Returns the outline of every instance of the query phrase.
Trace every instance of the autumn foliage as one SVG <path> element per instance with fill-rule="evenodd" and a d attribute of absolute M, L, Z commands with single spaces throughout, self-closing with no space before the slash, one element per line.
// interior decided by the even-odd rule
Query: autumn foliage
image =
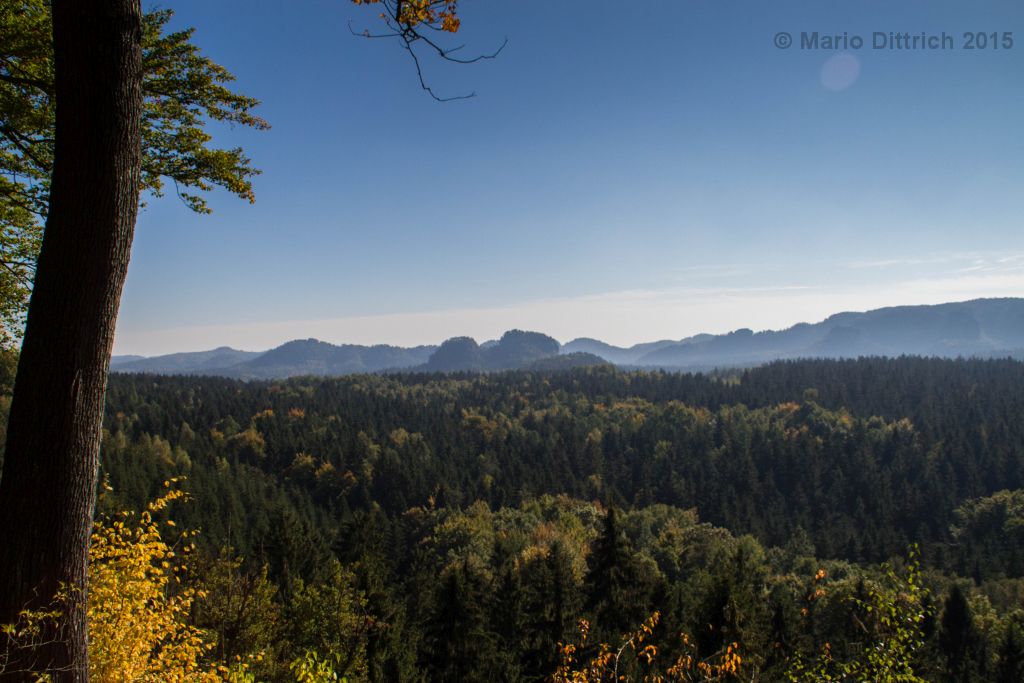
<path fill-rule="evenodd" d="M 399 0 L 395 1 L 383 0 L 352 0 L 355 5 L 365 5 L 380 4 L 386 8 L 386 13 L 382 13 L 382 18 L 389 22 L 393 21 L 406 30 L 415 30 L 421 26 L 425 26 L 454 34 L 460 28 L 460 20 L 457 15 L 457 0 Z"/>
<path fill-rule="evenodd" d="M 713 683 L 738 680 L 743 662 L 739 643 L 730 643 L 721 651 L 704 658 L 700 657 L 696 646 L 688 634 L 678 634 L 682 644 L 681 653 L 663 669 L 658 668 L 659 647 L 651 641 L 662 616 L 656 611 L 635 631 L 625 635 L 622 642 L 614 649 L 607 643 L 599 644 L 591 655 L 585 656 L 586 651 L 593 650 L 588 644 L 590 625 L 587 620 L 579 620 L 580 640 L 578 644 L 559 644 L 561 662 L 551 678 L 552 683 L 599 683 L 623 681 L 642 681 L 646 683 Z"/>
<path fill-rule="evenodd" d="M 220 681 L 225 671 L 203 668 L 202 661 L 213 645 L 208 635 L 188 623 L 191 607 L 198 594 L 195 588 L 185 586 L 181 579 L 187 565 L 183 561 L 194 547 L 188 540 L 194 532 L 182 534 L 176 548 L 164 539 L 156 516 L 185 495 L 181 490 L 169 489 L 164 495 L 152 502 L 139 515 L 124 511 L 116 519 L 96 521 L 90 550 L 88 614 L 91 679 L 100 683 L 122 681 Z M 163 523 L 171 529 L 175 524 L 169 520 Z"/>

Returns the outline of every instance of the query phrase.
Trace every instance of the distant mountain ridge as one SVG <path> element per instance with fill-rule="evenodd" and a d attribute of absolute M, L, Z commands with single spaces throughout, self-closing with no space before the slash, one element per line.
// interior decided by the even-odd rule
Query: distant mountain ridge
<path fill-rule="evenodd" d="M 148 358 L 137 356 L 116 356 L 111 359 L 111 370 L 118 372 L 133 372 L 163 374 L 200 374 L 204 372 L 224 369 L 259 357 L 263 353 L 237 350 L 229 347 L 220 347 L 209 351 L 178 353 Z"/>
<path fill-rule="evenodd" d="M 278 378 L 305 375 L 327 376 L 377 372 L 388 369 L 416 366 L 426 362 L 435 350 L 435 346 L 422 346 L 407 348 L 384 345 L 365 346 L 357 345 L 334 345 L 313 339 L 288 342 L 242 364 L 230 368 L 226 375 L 247 379 Z"/>
<path fill-rule="evenodd" d="M 350 345 L 334 345 L 313 339 L 291 341 L 265 352 L 249 352 L 223 347 L 210 351 L 173 354 L 142 359 L 135 357 L 113 357 L 111 363 L 111 372 L 132 373 L 211 375 L 248 379 L 271 379 L 304 375 L 325 376 L 377 372 L 387 369 L 420 365 L 426 362 L 436 347 L 428 346 L 405 348 L 383 345 L 370 346 Z"/>
<path fill-rule="evenodd" d="M 519 330 L 509 330 L 496 343 L 479 345 L 470 337 L 457 337 L 445 341 L 428 360 L 424 367 L 416 369 L 432 372 L 471 371 L 489 371 L 520 368 L 542 360 L 559 356 L 561 348 L 559 342 L 551 337 L 537 332 L 526 332 Z"/>
<path fill-rule="evenodd" d="M 686 367 L 758 364 L 778 359 L 815 357 L 834 358 L 911 355 L 948 357 L 998 355 L 1001 351 L 1011 356 L 1024 339 L 1024 298 L 1004 298 L 934 305 L 889 307 L 861 313 L 847 312 L 836 314 L 817 324 L 801 323 L 785 330 L 757 332 L 743 329 L 695 342 L 684 342 L 659 348 L 638 358 L 636 364 L 641 366 Z"/>
<path fill-rule="evenodd" d="M 640 359 L 649 354 L 660 350 L 664 348 L 709 340 L 715 335 L 705 334 L 700 334 L 681 340 L 662 340 L 654 342 L 641 343 L 627 348 L 615 346 L 596 339 L 586 338 L 577 338 L 565 344 L 562 348 L 563 353 L 581 352 L 596 355 L 608 361 L 618 365 L 636 365 Z"/>
<path fill-rule="evenodd" d="M 1024 357 L 1024 298 L 999 298 L 933 305 L 888 307 L 865 312 L 840 312 L 818 323 L 801 323 L 784 330 L 756 332 L 746 328 L 719 335 L 701 334 L 678 340 L 662 340 L 623 348 L 590 338 L 577 338 L 563 345 L 551 337 L 537 332 L 511 330 L 498 339 L 479 344 L 470 337 L 454 337 L 437 346 L 426 345 L 409 348 L 385 345 L 335 345 L 313 339 L 291 341 L 265 352 L 241 351 L 226 347 L 201 352 L 173 354 L 149 358 L 122 356 L 112 358 L 110 371 L 164 374 L 204 374 L 250 379 L 267 379 L 306 375 L 324 376 L 391 371 L 448 372 L 460 371 L 479 372 L 520 368 L 544 370 L 608 363 L 625 366 L 691 370 L 754 365 L 787 358 L 923 355 L 928 356 Z"/>

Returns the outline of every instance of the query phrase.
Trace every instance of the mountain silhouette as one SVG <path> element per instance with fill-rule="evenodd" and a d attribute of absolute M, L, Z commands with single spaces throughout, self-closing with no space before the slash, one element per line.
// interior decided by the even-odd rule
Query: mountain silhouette
<path fill-rule="evenodd" d="M 514 369 L 551 370 L 606 362 L 628 367 L 701 370 L 719 367 L 751 366 L 779 359 L 910 355 L 952 357 L 1024 356 L 1024 298 L 999 298 L 933 305 L 888 307 L 865 312 L 841 312 L 817 323 L 801 323 L 784 330 L 756 332 L 745 327 L 725 334 L 700 334 L 675 341 L 666 339 L 622 348 L 592 338 L 577 338 L 563 345 L 543 333 L 510 329 L 500 338 L 479 344 L 471 337 L 452 337 L 438 346 L 336 345 L 314 339 L 294 340 L 262 353 L 222 347 L 208 351 L 143 358 L 139 356 L 114 356 L 110 371 L 167 374 L 207 374 L 249 379 L 265 379 L 307 375 L 325 376 L 390 371 L 440 372 L 481 372 Z"/>

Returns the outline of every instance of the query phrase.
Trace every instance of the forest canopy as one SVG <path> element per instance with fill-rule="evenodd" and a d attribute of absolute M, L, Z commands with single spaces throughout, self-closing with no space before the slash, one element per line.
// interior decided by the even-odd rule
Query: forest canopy
<path fill-rule="evenodd" d="M 145 507 L 176 476 L 192 499 L 173 510 L 174 529 L 198 530 L 195 582 L 208 587 L 196 604 L 197 625 L 215 634 L 210 657 L 250 661 L 257 680 L 292 680 L 288 663 L 309 654 L 312 667 L 326 655 L 353 680 L 545 680 L 563 663 L 561 644 L 574 644 L 577 661 L 599 655 L 599 642 L 618 644 L 658 612 L 649 643 L 662 653 L 648 662 L 630 659 L 631 675 L 663 674 L 683 657 L 716 664 L 721 680 L 788 680 L 867 665 L 859 657 L 894 628 L 856 611 L 884 603 L 898 610 L 908 580 L 925 587 L 901 635 L 911 647 L 897 658 L 922 680 L 1013 680 L 1019 674 L 1024 574 L 1019 547 L 1024 433 L 1019 421 L 1024 364 L 1014 361 L 951 361 L 907 358 L 787 362 L 711 375 L 619 371 L 609 367 L 490 374 L 360 376 L 247 383 L 221 378 L 128 375 L 111 377 L 103 442 L 101 515 Z M 329 623 L 317 609 L 336 600 L 346 621 Z M 589 645 L 580 643 L 579 619 L 586 619 Z M 234 586 L 254 601 L 238 604 Z"/>

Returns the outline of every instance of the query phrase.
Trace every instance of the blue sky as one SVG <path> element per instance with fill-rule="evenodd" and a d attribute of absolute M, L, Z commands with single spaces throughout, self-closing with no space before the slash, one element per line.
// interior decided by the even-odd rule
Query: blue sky
<path fill-rule="evenodd" d="M 436 343 L 455 334 L 487 339 L 513 327 L 541 330 L 562 340 L 588 335 L 623 344 L 745 327 L 776 328 L 846 310 L 1024 293 L 1024 6 L 1017 0 L 857 0 L 659 0 L 647 3 L 462 0 L 464 51 L 486 52 L 509 38 L 499 59 L 463 67 L 425 60 L 426 77 L 442 94 L 478 93 L 472 100 L 439 104 L 419 89 L 412 64 L 397 44 L 353 38 L 347 26 L 375 28 L 375 12 L 343 0 L 175 0 L 176 26 L 196 26 L 196 43 L 238 77 L 237 89 L 260 99 L 270 132 L 214 128 L 219 144 L 243 146 L 260 169 L 254 205 L 215 193 L 212 216 L 195 216 L 173 197 L 149 203 L 139 219 L 114 352 L 152 354 L 220 346 L 259 349 L 311 335 L 334 343 Z M 772 39 L 780 31 L 861 34 L 895 31 L 950 33 L 958 44 L 953 51 L 777 49 Z M 963 31 L 1014 32 L 1013 49 L 960 50 Z"/>

